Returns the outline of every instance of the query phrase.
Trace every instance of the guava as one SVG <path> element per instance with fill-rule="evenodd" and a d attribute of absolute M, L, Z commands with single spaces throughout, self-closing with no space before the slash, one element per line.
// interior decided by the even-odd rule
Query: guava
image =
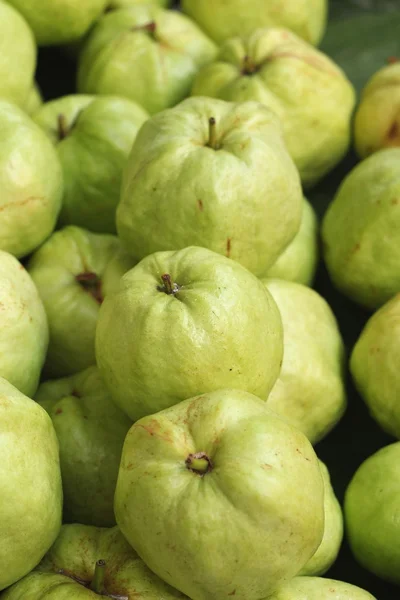
<path fill-rule="evenodd" d="M 285 580 L 298 573 L 320 544 L 324 528 L 324 487 L 317 458 L 307 438 L 299 431 L 270 410 L 265 402 L 246 392 L 235 390 L 219 390 L 214 392 L 186 400 L 175 406 L 139 420 L 129 431 L 125 440 L 115 496 L 115 512 L 118 526 L 123 534 L 153 572 L 194 600 L 221 600 L 233 596 L 238 600 L 257 600 L 269 596 Z"/>
<path fill-rule="evenodd" d="M 301 430 L 309 439 L 314 444 L 327 435 L 341 418 L 346 408 L 345 373 L 345 349 L 335 316 L 325 299 L 315 291 L 303 285 L 283 280 L 263 279 L 264 284 L 273 297 L 280 311 L 284 333 L 284 356 L 280 374 L 268 398 L 268 406 Z"/>
<path fill-rule="evenodd" d="M 96 234 L 74 226 L 68 226 L 53 234 L 32 256 L 28 264 L 28 270 L 38 290 L 46 311 L 49 325 L 50 338 L 45 367 L 45 375 L 50 378 L 69 376 L 95 364 L 95 351 L 94 344 L 96 324 L 100 306 L 104 297 L 102 276 L 108 264 L 120 247 L 117 236 Z"/>
<path fill-rule="evenodd" d="M 299 170 L 303 185 L 308 188 L 326 175 L 345 155 L 349 147 L 351 136 L 351 118 L 355 102 L 355 93 L 352 85 L 343 72 L 330 58 L 286 29 L 269 28 L 255 30 L 247 37 L 234 37 L 223 44 L 215 61 L 203 67 L 196 76 L 191 92 L 192 96 L 208 96 L 234 102 L 257 101 L 274 111 L 282 122 L 285 140 L 289 152 Z"/>
<path fill-rule="evenodd" d="M 51 420 L 43 409 L 4 379 L 0 377 L 0 445 L 1 451 L 0 474 L 0 590 L 4 589 L 23 577 L 38 564 L 55 540 L 61 527 L 62 493 L 58 445 L 56 436 Z"/>
<path fill-rule="evenodd" d="M 56 153 L 50 142 L 42 131 L 23 110 L 10 103 L 0 100 L 0 249 L 9 252 L 19 258 L 25 256 L 37 248 L 53 231 L 61 206 L 63 183 L 61 167 Z"/>
<path fill-rule="evenodd" d="M 400 435 L 400 407 L 399 403 L 400 389 L 400 375 L 397 362 L 400 355 L 400 294 L 397 294 L 383 306 L 369 319 L 353 349 L 350 362 L 350 368 L 354 382 L 360 394 L 366 403 L 370 412 L 373 417 L 385 431 L 399 439 Z"/>
<path fill-rule="evenodd" d="M 181 249 L 191 245 L 202 246 L 236 260 L 257 275 L 262 275 L 272 265 L 298 232 L 301 223 L 302 193 L 298 172 L 285 146 L 279 121 L 270 110 L 255 102 L 233 103 L 207 98 L 189 98 L 174 108 L 158 114 L 143 125 L 135 141 L 124 175 L 120 203 L 117 209 L 117 230 L 124 247 L 138 260 L 156 251 Z"/>
<path fill-rule="evenodd" d="M 343 519 L 342 510 L 331 483 L 329 471 L 323 462 L 319 461 L 320 468 L 324 483 L 324 509 L 325 513 L 324 532 L 322 542 L 315 553 L 298 574 L 304 576 L 315 576 L 322 575 L 328 571 L 335 561 L 339 552 L 343 537 Z"/>
<path fill-rule="evenodd" d="M 47 600 L 99 600 L 103 599 L 124 600 L 185 600 L 184 596 L 165 583 L 150 571 L 129 545 L 116 527 L 110 529 L 90 527 L 79 524 L 71 524 L 62 526 L 60 534 L 55 543 L 37 569 L 3 593 L 2 600 L 43 600 L 44 596 Z"/>
<path fill-rule="evenodd" d="M 132 6 L 138 4 L 144 4 L 143 0 L 109 0 L 106 10 L 108 11 L 116 9 L 124 8 Z M 172 0 L 147 0 L 147 3 L 157 4 L 158 5 L 165 8 L 169 6 L 172 2 Z"/>
<path fill-rule="evenodd" d="M 59 217 L 59 224 L 64 225 L 74 224 L 98 233 L 116 233 L 115 212 L 120 196 L 122 173 L 138 130 L 148 116 L 144 110 L 132 101 L 123 98 L 71 95 L 47 103 L 35 114 L 34 119 L 44 130 L 56 146 L 64 176 L 64 193 L 62 207 Z"/>
<path fill-rule="evenodd" d="M 378 70 L 367 83 L 362 92 L 359 105 L 355 114 L 354 125 L 354 140 L 357 153 L 363 158 L 381 149 L 400 146 L 400 62 L 396 62 Z"/>
<path fill-rule="evenodd" d="M 220 44 L 227 39 L 236 36 L 244 37 L 250 34 L 258 27 L 284 27 L 292 30 L 302 38 L 311 43 L 318 44 L 325 30 L 327 18 L 327 0 L 228 0 L 182 0 L 182 10 L 195 20 L 206 32 L 213 39 Z"/>
<path fill-rule="evenodd" d="M 74 42 L 79 40 L 86 34 L 105 8 L 107 4 L 107 0 L 12 0 L 6 0 L 11 4 L 21 13 L 32 28 L 39 46 L 60 45 Z"/>
<path fill-rule="evenodd" d="M 265 277 L 282 279 L 299 283 L 310 287 L 313 283 L 319 259 L 318 220 L 315 212 L 311 204 L 304 197 L 300 229 L 291 242 L 275 262 L 268 270 Z"/>
<path fill-rule="evenodd" d="M 47 320 L 43 304 L 36 288 L 31 278 L 21 263 L 13 256 L 0 250 L 0 377 L 4 378 L 24 394 L 31 397 L 36 391 L 47 350 L 49 337 Z"/>
<path fill-rule="evenodd" d="M 0 97 L 18 105 L 23 106 L 29 93 L 36 66 L 37 51 L 33 33 L 24 19 L 12 6 L 0 0 Z"/>
<path fill-rule="evenodd" d="M 281 318 L 277 307 L 269 292 L 259 280 L 239 264 L 204 248 L 191 247 L 175 252 L 159 252 L 145 258 L 123 276 L 116 292 L 106 296 L 100 310 L 96 332 L 96 358 L 99 369 L 114 401 L 133 421 L 173 405 L 194 395 L 229 387 L 250 392 L 265 400 L 278 377 L 281 365 L 283 346 Z"/>
<path fill-rule="evenodd" d="M 329 579 L 317 577 L 296 577 L 282 586 L 277 592 L 268 598 L 268 600 L 377 600 L 368 592 L 360 588 L 345 582 Z"/>
<path fill-rule="evenodd" d="M 43 99 L 41 91 L 36 81 L 34 81 L 32 85 L 28 95 L 23 105 L 24 111 L 30 116 L 34 115 L 41 107 L 43 104 Z"/>
<path fill-rule="evenodd" d="M 348 541 L 355 557 L 362 566 L 376 575 L 397 585 L 400 585 L 400 547 L 398 542 L 400 534 L 400 522 L 398 517 L 400 501 L 400 441 L 382 448 L 363 462 L 353 477 L 346 491 L 344 507 L 345 523 Z"/>
<path fill-rule="evenodd" d="M 123 96 L 137 102 L 151 114 L 175 105 L 188 95 L 195 75 L 200 68 L 215 58 L 218 48 L 190 19 L 176 11 L 162 9 L 154 4 L 136 4 L 106 13 L 95 26 L 84 45 L 79 57 L 77 86 L 80 93 Z"/>
<path fill-rule="evenodd" d="M 60 458 L 64 497 L 64 522 L 73 522 L 104 527 L 115 525 L 113 505 L 115 487 L 118 473 L 124 439 L 132 423 L 113 403 L 104 385 L 97 368 L 93 366 L 80 373 L 67 378 L 47 381 L 40 386 L 34 398 L 50 415 L 60 444 Z"/>
<path fill-rule="evenodd" d="M 322 226 L 322 236 L 325 261 L 332 281 L 339 290 L 355 302 L 369 309 L 376 309 L 382 305 L 400 290 L 400 272 L 398 268 L 400 260 L 400 148 L 382 150 L 372 155 L 357 165 L 345 178 L 325 215 Z"/>

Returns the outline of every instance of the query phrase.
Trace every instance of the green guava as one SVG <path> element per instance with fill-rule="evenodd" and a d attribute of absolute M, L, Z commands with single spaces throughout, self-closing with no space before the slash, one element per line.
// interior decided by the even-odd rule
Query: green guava
<path fill-rule="evenodd" d="M 220 44 L 227 39 L 236 36 L 244 37 L 250 34 L 258 27 L 284 27 L 292 30 L 302 38 L 311 43 L 318 44 L 325 30 L 327 18 L 328 0 L 228 0 L 182 0 L 182 9 L 199 24 L 210 37 Z"/>
<path fill-rule="evenodd" d="M 64 195 L 59 221 L 61 225 L 73 224 L 100 233 L 116 233 L 115 212 L 120 196 L 122 173 L 138 130 L 148 115 L 143 109 L 133 102 L 124 98 L 71 95 L 47 103 L 35 114 L 34 119 L 44 130 L 56 146 L 64 174 Z"/>
<path fill-rule="evenodd" d="M 360 102 L 355 115 L 354 124 L 354 140 L 357 153 L 363 158 L 381 149 L 400 146 L 400 62 L 396 62 L 379 70 L 368 82 L 362 92 Z"/>
<path fill-rule="evenodd" d="M 37 248 L 53 231 L 61 205 L 63 186 L 61 166 L 55 151 L 47 137 L 26 113 L 13 104 L 0 100 L 0 249 L 11 253 L 18 257 L 23 257 Z"/>
<path fill-rule="evenodd" d="M 126 541 L 116 527 L 109 529 L 91 527 L 78 524 L 62 526 L 60 535 L 37 569 L 3 593 L 2 600 L 81 600 L 184 600 L 184 596 L 165 583 L 151 572 Z"/>
<path fill-rule="evenodd" d="M 31 278 L 20 262 L 13 256 L 0 250 L 0 376 L 8 381 L 24 394 L 30 397 L 34 394 L 37 388 L 42 367 L 44 363 L 48 345 L 49 337 L 47 320 L 43 304 Z"/>
<path fill-rule="evenodd" d="M 343 517 L 341 507 L 331 484 L 330 475 L 328 470 L 325 464 L 319 461 L 320 468 L 324 483 L 324 509 L 325 515 L 324 532 L 322 541 L 316 552 L 300 571 L 299 575 L 306 576 L 315 576 L 322 575 L 328 571 L 335 561 L 339 552 L 343 537 Z"/>
<path fill-rule="evenodd" d="M 346 491 L 344 507 L 345 523 L 348 541 L 355 557 L 362 566 L 376 575 L 397 585 L 400 585 L 400 547 L 398 542 L 400 534 L 399 508 L 400 500 L 400 442 L 396 442 L 381 449 L 364 461 L 355 474 Z"/>
<path fill-rule="evenodd" d="M 236 260 L 258 276 L 264 274 L 294 238 L 300 227 L 302 207 L 302 193 L 298 172 L 285 146 L 279 121 L 270 110 L 255 102 L 235 104 L 208 98 L 189 98 L 173 109 L 162 112 L 146 122 L 137 136 L 125 171 L 120 202 L 117 209 L 117 231 L 124 246 L 137 260 L 159 250 L 174 250 L 193 245 L 202 246 Z"/>
<path fill-rule="evenodd" d="M 143 0 L 108 0 L 108 2 L 106 10 L 109 11 L 116 9 L 124 8 L 132 6 L 138 4 L 149 3 L 156 4 L 162 7 L 167 8 L 172 2 L 172 0 L 148 0 L 144 3 Z"/>
<path fill-rule="evenodd" d="M 326 436 L 341 418 L 346 408 L 346 396 L 344 376 L 346 359 L 344 346 L 335 316 L 327 302 L 315 291 L 303 285 L 283 280 L 263 279 L 264 284 L 273 297 L 280 311 L 284 333 L 284 356 L 280 374 L 268 398 L 268 406 L 301 430 L 309 439 L 314 444 Z"/>
<path fill-rule="evenodd" d="M 319 259 L 318 221 L 317 216 L 311 204 L 304 197 L 300 229 L 291 242 L 275 262 L 268 270 L 265 276 L 271 278 L 276 278 L 296 282 L 310 287 L 313 283 Z"/>
<path fill-rule="evenodd" d="M 215 62 L 204 66 L 196 76 L 191 92 L 192 96 L 208 96 L 234 102 L 257 101 L 274 111 L 281 120 L 288 150 L 298 169 L 304 186 L 309 187 L 326 175 L 346 154 L 351 140 L 351 118 L 355 102 L 355 93 L 352 85 L 343 72 L 329 57 L 287 30 L 271 28 L 254 30 L 247 38 L 236 37 L 225 42 L 221 48 Z"/>
<path fill-rule="evenodd" d="M 165 10 L 153 4 L 136 4 L 129 7 L 111 11 L 104 16 L 93 29 L 80 54 L 78 69 L 78 89 L 79 93 L 116 95 L 128 98 L 140 104 L 151 114 L 175 105 L 188 95 L 195 75 L 200 68 L 215 58 L 217 51 L 215 44 L 188 18 L 176 11 Z"/>
<path fill-rule="evenodd" d="M 115 511 L 117 522 L 123 534 L 145 562 L 156 574 L 194 600 L 221 600 L 233 596 L 238 600 L 258 600 L 271 594 L 284 581 L 297 573 L 315 552 L 322 539 L 324 527 L 324 487 L 317 459 L 311 445 L 303 434 L 270 410 L 264 401 L 246 392 L 235 390 L 221 390 L 181 402 L 175 406 L 140 420 L 132 426 L 125 440 L 115 496 Z"/>
<path fill-rule="evenodd" d="M 400 290 L 400 271 L 398 267 L 400 260 L 400 148 L 380 150 L 361 162 L 349 173 L 342 183 L 333 201 L 326 212 L 322 226 L 322 236 L 325 261 L 332 281 L 339 290 L 355 302 L 369 309 L 376 309 L 382 305 Z"/>
<path fill-rule="evenodd" d="M 29 93 L 36 66 L 36 60 L 37 50 L 33 34 L 28 25 L 21 15 L 8 4 L 0 0 L 0 97 L 16 104 L 23 106 Z"/>
<path fill-rule="evenodd" d="M 115 525 L 113 505 L 115 487 L 118 473 L 124 439 L 132 423 L 112 402 L 97 368 L 93 366 L 80 373 L 67 378 L 48 381 L 40 386 L 34 398 L 50 414 L 60 445 L 60 458 L 64 497 L 64 522 L 73 522 L 104 527 Z"/>
<path fill-rule="evenodd" d="M 373 417 L 385 431 L 399 439 L 400 435 L 400 407 L 399 403 L 400 391 L 400 375 L 398 367 L 398 358 L 400 354 L 400 294 L 397 294 L 383 306 L 370 318 L 362 332 L 352 352 L 350 363 L 350 368 L 354 382 L 360 394 L 366 403 L 370 412 Z"/>
<path fill-rule="evenodd" d="M 118 291 L 106 297 L 100 310 L 96 332 L 96 359 L 101 373 L 114 401 L 133 421 L 173 405 L 194 395 L 229 387 L 250 392 L 265 400 L 278 377 L 281 365 L 283 346 L 281 319 L 276 305 L 265 286 L 253 275 L 237 263 L 203 248 L 191 247 L 175 252 L 161 252 L 148 256 L 122 277 Z"/>
<path fill-rule="evenodd" d="M 23 105 L 24 111 L 30 116 L 34 115 L 41 107 L 43 104 L 43 99 L 41 91 L 36 81 L 34 81 L 32 85 L 28 95 Z"/>
<path fill-rule="evenodd" d="M 317 577 L 296 577 L 282 586 L 277 592 L 268 598 L 268 600 L 377 600 L 368 592 L 360 588 L 345 582 Z"/>
<path fill-rule="evenodd" d="M 36 566 L 55 540 L 61 527 L 62 493 L 58 446 L 56 435 L 50 419 L 43 409 L 4 379 L 0 377 L 0 445 L 1 451 L 0 474 L 0 590 L 4 589 L 24 576 Z"/>
<path fill-rule="evenodd" d="M 32 28 L 39 46 L 58 45 L 75 42 L 82 38 L 99 17 L 107 5 L 107 0 L 10 0 L 6 0 L 11 4 L 21 13 Z"/>
<path fill-rule="evenodd" d="M 46 311 L 49 325 L 50 341 L 45 366 L 46 377 L 64 377 L 81 371 L 96 363 L 94 343 L 97 318 L 104 295 L 102 278 L 108 264 L 120 247 L 117 236 L 96 234 L 74 226 L 68 226 L 54 233 L 33 255 L 28 264 L 28 270 L 38 290 Z"/>

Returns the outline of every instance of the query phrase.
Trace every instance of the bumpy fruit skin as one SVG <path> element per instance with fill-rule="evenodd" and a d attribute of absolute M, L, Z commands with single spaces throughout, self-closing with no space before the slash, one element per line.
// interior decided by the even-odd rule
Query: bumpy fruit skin
<path fill-rule="evenodd" d="M 355 93 L 352 85 L 343 72 L 330 58 L 287 30 L 273 28 L 269 29 L 258 29 L 245 38 L 235 37 L 224 43 L 215 62 L 203 67 L 196 76 L 191 92 L 192 96 L 208 96 L 234 102 L 257 101 L 274 111 L 282 121 L 287 148 L 299 170 L 303 185 L 309 187 L 315 184 L 341 160 L 349 147 L 351 135 L 351 118 L 355 102 Z"/>
<path fill-rule="evenodd" d="M 20 262 L 14 256 L 0 250 L 0 376 L 6 379 L 20 391 L 30 397 L 35 393 L 47 351 L 49 336 L 47 320 L 43 304 L 36 288 L 31 278 Z"/>
<path fill-rule="evenodd" d="M 366 403 L 372 416 L 386 432 L 400 439 L 400 408 L 399 404 L 400 388 L 400 375 L 398 365 L 398 358 L 400 354 L 400 294 L 397 294 L 371 317 L 361 334 L 352 352 L 350 363 L 350 369 L 356 386 L 360 394 Z"/>
<path fill-rule="evenodd" d="M 354 136 L 356 152 L 363 158 L 383 148 L 400 146 L 400 61 L 380 69 L 368 82 L 362 93 L 360 103 L 355 115 L 354 126 Z"/>
<path fill-rule="evenodd" d="M 57 438 L 50 419 L 45 411 L 4 379 L 0 378 L 0 437 L 1 441 L 0 490 L 0 590 L 4 589 L 24 576 L 36 566 L 55 540 L 61 527 L 62 497 L 61 479 Z"/>
<path fill-rule="evenodd" d="M 292 241 L 269 269 L 264 277 L 282 279 L 302 284 L 308 286 L 312 286 L 318 264 L 319 258 L 318 218 L 311 204 L 304 197 L 302 216 L 300 228 Z"/>
<path fill-rule="evenodd" d="M 107 6 L 107 10 L 111 10 L 133 6 L 137 4 L 142 4 L 144 0 L 109 0 Z M 164 8 L 166 8 L 172 3 L 171 0 L 148 0 L 147 4 L 148 3 L 156 4 Z"/>
<path fill-rule="evenodd" d="M 376 575 L 395 584 L 400 585 L 400 548 L 398 542 L 400 534 L 400 525 L 398 517 L 400 493 L 400 443 L 395 443 L 381 449 L 366 460 L 357 470 L 346 491 L 344 509 L 346 531 L 349 543 L 355 557 L 362 566 Z"/>
<path fill-rule="evenodd" d="M 343 517 L 341 507 L 332 487 L 329 472 L 325 464 L 319 461 L 320 468 L 324 483 L 324 510 L 325 514 L 324 531 L 322 542 L 315 553 L 298 574 L 304 576 L 317 576 L 322 575 L 328 571 L 335 561 L 339 552 L 343 537 Z"/>
<path fill-rule="evenodd" d="M 78 73 L 78 89 L 80 93 L 116 95 L 128 98 L 140 104 L 151 114 L 175 105 L 188 95 L 195 75 L 200 68 L 214 59 L 218 48 L 190 19 L 175 11 L 164 10 L 153 4 L 136 4 L 129 7 L 107 13 L 94 28 L 80 54 Z"/>
<path fill-rule="evenodd" d="M 95 364 L 95 351 L 94 344 L 96 324 L 100 306 L 104 297 L 102 278 L 108 264 L 120 247 L 117 236 L 96 234 L 74 226 L 68 226 L 52 235 L 32 256 L 28 265 L 28 270 L 38 290 L 46 311 L 49 325 L 50 339 L 45 368 L 46 377 L 61 377 L 73 374 Z"/>
<path fill-rule="evenodd" d="M 100 311 L 96 333 L 96 359 L 103 378 L 116 404 L 129 415 L 133 421 L 173 405 L 189 397 L 227 387 L 245 390 L 266 399 L 279 374 L 283 348 L 281 319 L 276 304 L 262 283 L 239 264 L 203 248 L 190 247 L 176 252 L 161 252 L 149 256 L 124 275 L 117 292 L 106 297 Z M 162 279 L 163 273 L 170 276 L 174 293 L 168 293 Z"/>
<path fill-rule="evenodd" d="M 372 595 L 365 590 L 347 583 L 330 579 L 315 577 L 296 577 L 282 586 L 277 592 L 268 598 L 268 600 L 377 600 Z"/>
<path fill-rule="evenodd" d="M 231 37 L 237 36 L 244 37 L 250 34 L 258 27 L 284 27 L 292 30 L 299 36 L 311 44 L 318 44 L 325 30 L 327 17 L 327 0 L 228 0 L 182 0 L 183 11 L 190 16 L 219 44 Z"/>
<path fill-rule="evenodd" d="M 325 261 L 331 278 L 335 286 L 352 300 L 369 309 L 377 309 L 400 290 L 400 272 L 398 266 L 400 262 L 400 149 L 386 149 L 378 152 L 369 157 L 356 166 L 345 179 L 326 213 L 322 226 L 322 236 Z"/>
<path fill-rule="evenodd" d="M 135 258 L 140 259 L 156 251 L 184 248 L 191 245 L 203 246 L 237 261 L 257 275 L 265 273 L 292 240 L 300 228 L 302 207 L 302 192 L 298 173 L 287 151 L 278 119 L 270 110 L 257 103 L 251 102 L 237 104 L 209 98 L 189 98 L 173 109 L 162 112 L 145 123 L 138 134 L 125 170 L 120 203 L 117 209 L 117 231 L 124 246 Z M 210 146 L 210 123 L 213 117 L 216 122 L 216 149 Z"/>
<path fill-rule="evenodd" d="M 41 107 L 43 104 L 43 99 L 41 91 L 35 80 L 32 85 L 28 95 L 23 105 L 23 109 L 29 116 L 33 116 Z"/>
<path fill-rule="evenodd" d="M 115 525 L 113 506 L 114 494 L 124 439 L 132 423 L 113 403 L 96 367 L 90 367 L 84 371 L 68 378 L 45 382 L 39 388 L 34 399 L 50 414 L 60 445 L 60 458 L 64 497 L 63 522 L 73 522 L 104 527 Z"/>
<path fill-rule="evenodd" d="M 316 550 L 322 539 L 324 524 L 323 496 L 324 490 L 317 457 L 305 436 L 271 411 L 263 401 L 248 393 L 235 390 L 220 390 L 209 394 L 189 399 L 171 408 L 142 419 L 132 426 L 125 440 L 115 498 L 116 519 L 121 531 L 142 558 L 156 574 L 194 600 L 221 600 L 233 596 L 239 600 L 258 600 L 271 594 L 283 580 L 296 574 Z M 206 472 L 200 474 L 191 468 L 190 462 L 198 453 L 207 455 Z"/>
<path fill-rule="evenodd" d="M 107 0 L 62 0 L 6 0 L 11 4 L 21 13 L 32 28 L 39 46 L 58 45 L 76 42 L 82 38 L 101 14 L 107 4 Z"/>
<path fill-rule="evenodd" d="M 21 106 L 23 106 L 29 93 L 36 66 L 36 58 L 37 52 L 34 37 L 28 25 L 21 15 L 8 4 L 0 0 L 0 97 Z"/>
<path fill-rule="evenodd" d="M 345 368 L 345 350 L 336 319 L 327 302 L 315 291 L 303 285 L 282 280 L 262 279 L 264 284 L 273 297 L 280 311 L 284 333 L 284 356 L 280 374 L 268 398 L 268 406 L 301 430 L 309 439 L 314 444 L 326 436 L 341 418 L 346 408 L 346 395 L 344 378 Z"/>
<path fill-rule="evenodd" d="M 114 97 L 96 97 L 81 95 L 72 95 L 46 103 L 33 118 L 44 130 L 50 138 L 55 143 L 64 174 L 64 195 L 59 220 L 60 225 L 74 224 L 98 233 L 116 233 L 115 216 L 116 207 L 119 201 L 122 178 L 122 173 L 138 130 L 148 116 L 145 110 L 130 100 Z M 63 125 L 59 124 L 60 114 L 63 118 Z"/>
<path fill-rule="evenodd" d="M 0 249 L 9 252 L 19 258 L 25 256 L 41 244 L 53 231 L 61 205 L 63 186 L 61 166 L 55 151 L 50 142 L 40 128 L 18 107 L 0 99 Z"/>
<path fill-rule="evenodd" d="M 90 527 L 79 524 L 63 525 L 55 543 L 37 569 L 3 593 L 2 600 L 69 600 L 96 600 L 100 598 L 147 600 L 185 600 L 184 596 L 164 582 L 151 572 L 126 541 L 116 527 L 109 529 Z M 105 589 L 107 594 L 100 596 L 89 588 L 94 578 L 95 565 L 98 560 L 104 560 L 106 564 Z"/>

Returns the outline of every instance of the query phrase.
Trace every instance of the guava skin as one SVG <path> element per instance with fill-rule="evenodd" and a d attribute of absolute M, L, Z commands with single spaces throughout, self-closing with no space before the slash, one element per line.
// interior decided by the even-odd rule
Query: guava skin
<path fill-rule="evenodd" d="M 302 569 L 298 575 L 305 576 L 320 576 L 327 572 L 334 563 L 338 555 L 343 537 L 343 516 L 341 507 L 331 484 L 330 475 L 328 470 L 325 464 L 319 461 L 320 468 L 324 483 L 324 504 L 325 516 L 324 533 L 322 541 L 320 545 L 315 553 Z"/>
<path fill-rule="evenodd" d="M 63 186 L 61 166 L 55 151 L 45 134 L 23 111 L 13 104 L 0 100 L 0 127 L 1 131 L 0 142 L 0 249 L 8 252 L 20 258 L 35 250 L 53 231 L 61 205 Z"/>
<path fill-rule="evenodd" d="M 217 53 L 217 47 L 191 20 L 177 11 L 165 10 L 153 4 L 134 4 L 134 5 L 107 13 L 94 28 L 86 41 L 79 58 L 77 87 L 79 92 L 100 95 L 115 95 L 131 99 L 153 114 L 175 105 L 188 96 L 195 75 L 200 68 L 214 59 Z"/>
<path fill-rule="evenodd" d="M 47 103 L 35 114 L 34 119 L 55 143 L 64 174 L 64 195 L 59 220 L 60 226 L 73 224 L 98 233 L 116 233 L 115 215 L 116 207 L 119 202 L 123 171 L 138 130 L 148 116 L 145 110 L 130 100 L 114 97 L 98 97 L 82 95 L 71 95 Z"/>
<path fill-rule="evenodd" d="M 400 376 L 398 366 L 398 358 L 400 354 L 400 294 L 397 294 L 374 314 L 367 323 L 353 349 L 350 361 L 350 370 L 357 389 L 367 406 L 372 416 L 385 431 L 400 440 L 400 409 L 398 400 L 400 393 Z"/>
<path fill-rule="evenodd" d="M 24 394 L 30 397 L 35 393 L 38 386 L 40 375 L 45 359 L 49 338 L 47 319 L 44 307 L 34 283 L 21 263 L 13 256 L 0 250 L 0 375 Z"/>
<path fill-rule="evenodd" d="M 102 276 L 109 262 L 121 247 L 116 236 L 96 234 L 74 226 L 68 226 L 53 234 L 32 256 L 28 264 L 28 270 L 38 290 L 46 311 L 49 325 L 50 338 L 48 352 L 45 365 L 45 376 L 51 378 L 62 377 L 74 374 L 96 364 L 94 343 L 96 324 L 99 311 L 105 292 L 102 285 Z"/>
<path fill-rule="evenodd" d="M 40 109 L 43 104 L 43 99 L 41 91 L 35 80 L 32 85 L 28 95 L 24 103 L 23 108 L 26 113 L 31 117 Z"/>
<path fill-rule="evenodd" d="M 10 0 L 6 0 L 21 13 L 32 28 L 39 46 L 60 45 L 79 41 L 88 31 L 104 10 L 107 4 L 107 0 L 64 0 Z"/>
<path fill-rule="evenodd" d="M 284 356 L 280 374 L 268 398 L 268 406 L 303 432 L 314 445 L 328 434 L 344 414 L 346 407 L 345 375 L 346 361 L 344 345 L 335 316 L 325 299 L 315 291 L 303 285 L 282 280 L 265 279 L 261 280 L 273 297 L 280 311 L 284 333 Z"/>
<path fill-rule="evenodd" d="M 45 382 L 39 388 L 34 398 L 46 411 L 51 416 L 60 446 L 60 457 L 64 496 L 64 522 L 76 522 L 86 525 L 109 527 L 115 525 L 113 506 L 114 494 L 124 439 L 132 423 L 113 403 L 96 367 L 90 367 L 84 371 L 68 378 Z"/>
<path fill-rule="evenodd" d="M 370 593 L 360 588 L 344 582 L 318 577 L 296 577 L 282 586 L 277 592 L 268 598 L 268 600 L 377 600 Z"/>
<path fill-rule="evenodd" d="M 300 229 L 292 241 L 269 269 L 264 277 L 282 279 L 302 284 L 311 287 L 314 280 L 319 260 L 319 240 L 318 221 L 317 216 L 311 204 L 304 197 L 303 202 L 303 208 Z"/>
<path fill-rule="evenodd" d="M 352 300 L 368 309 L 373 310 L 381 306 L 400 290 L 400 273 L 398 267 L 400 260 L 400 148 L 380 150 L 357 165 L 343 181 L 333 201 L 328 208 L 322 224 L 322 236 L 325 261 L 332 281 L 338 289 Z"/>
<path fill-rule="evenodd" d="M 123 534 L 150 568 L 164 580 L 195 600 L 220 600 L 234 596 L 239 600 L 257 600 L 268 596 L 286 579 L 296 574 L 314 553 L 321 542 L 324 526 L 323 483 L 317 457 L 305 436 L 271 411 L 263 401 L 248 393 L 236 390 L 221 390 L 184 401 L 173 407 L 142 419 L 133 425 L 125 440 L 115 498 L 115 511 L 117 522 Z"/>
<path fill-rule="evenodd" d="M 261 282 L 239 264 L 204 248 L 190 247 L 176 252 L 159 252 L 144 259 L 122 277 L 117 293 L 106 296 L 100 310 L 96 332 L 96 358 L 101 374 L 114 401 L 133 421 L 173 405 L 189 397 L 227 387 L 245 390 L 266 399 L 279 374 L 282 359 L 283 343 L 281 318 L 275 302 Z M 172 290 L 168 291 L 162 275 L 170 276 Z"/>
<path fill-rule="evenodd" d="M 400 533 L 400 526 L 398 515 L 400 496 L 400 443 L 397 442 L 381 449 L 364 461 L 355 474 L 346 491 L 344 507 L 345 523 L 348 541 L 355 557 L 362 566 L 376 575 L 397 585 L 400 585 L 400 549 L 398 541 Z"/>
<path fill-rule="evenodd" d="M 359 105 L 355 114 L 354 125 L 354 139 L 356 151 L 362 159 L 381 149 L 400 146 L 400 62 L 396 62 L 381 69 L 369 80 L 362 93 Z"/>
<path fill-rule="evenodd" d="M 151 572 L 130 546 L 116 527 L 109 529 L 90 527 L 79 524 L 63 525 L 55 543 L 37 569 L 3 593 L 2 600 L 72 600 L 105 600 L 109 599 L 120 600 L 185 600 L 184 596 L 165 583 Z M 90 589 L 94 579 L 95 565 L 98 560 L 105 560 L 105 580 L 102 595 Z"/>
<path fill-rule="evenodd" d="M 117 231 L 123 245 L 138 260 L 154 252 L 165 250 L 174 250 L 192 245 L 202 246 L 235 260 L 258 276 L 266 272 L 293 239 L 300 227 L 302 208 L 302 192 L 298 173 L 284 143 L 278 118 L 268 109 L 257 103 L 251 102 L 236 104 L 209 98 L 189 98 L 174 108 L 158 114 L 143 125 L 135 141 L 124 175 L 120 204 L 117 209 Z M 210 123 L 210 119 L 215 119 L 215 130 Z"/>
<path fill-rule="evenodd" d="M 303 185 L 308 188 L 314 185 L 341 160 L 349 148 L 351 137 L 351 118 L 355 103 L 355 93 L 352 85 L 342 70 L 327 56 L 286 29 L 270 28 L 254 30 L 247 38 L 234 37 L 223 44 L 215 61 L 203 67 L 196 76 L 191 92 L 191 96 L 208 96 L 234 102 L 257 101 L 274 111 L 281 120 L 288 151 L 298 168 Z"/>
<path fill-rule="evenodd" d="M 56 435 L 50 419 L 43 409 L 4 379 L 0 377 L 0 434 L 2 459 L 0 463 L 0 565 L 0 590 L 4 589 L 26 575 L 38 564 L 55 540 L 61 527 L 62 493 L 58 446 Z"/>
<path fill-rule="evenodd" d="M 109 0 L 106 10 L 108 11 L 123 8 L 129 7 L 134 5 L 143 3 L 143 0 Z M 160 6 L 166 8 L 172 3 L 171 0 L 148 0 L 148 4 L 152 3 Z"/>
<path fill-rule="evenodd" d="M 0 1 L 0 98 L 7 100 L 22 107 L 27 99 L 33 78 L 36 66 L 37 51 L 33 33 L 23 17 L 7 3 Z"/>
<path fill-rule="evenodd" d="M 231 37 L 238 36 L 244 37 L 250 34 L 258 27 L 284 27 L 292 30 L 307 42 L 317 45 L 325 31 L 328 5 L 326 0 L 228 0 L 182 0 L 182 10 L 196 21 L 210 37 L 220 44 Z"/>

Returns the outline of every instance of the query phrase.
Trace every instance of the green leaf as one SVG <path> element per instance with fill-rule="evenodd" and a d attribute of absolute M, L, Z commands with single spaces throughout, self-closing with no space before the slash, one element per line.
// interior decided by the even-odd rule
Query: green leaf
<path fill-rule="evenodd" d="M 345 72 L 354 85 L 357 91 L 360 92 L 370 77 L 379 69 L 386 65 L 388 58 L 400 55 L 400 10 L 394 12 L 378 13 L 370 13 L 366 11 L 359 16 L 333 21 L 329 25 L 321 49 L 333 59 Z M 365 4 L 373 4 L 372 0 L 366 0 Z M 353 0 L 357 2 L 361 5 L 363 0 Z"/>

